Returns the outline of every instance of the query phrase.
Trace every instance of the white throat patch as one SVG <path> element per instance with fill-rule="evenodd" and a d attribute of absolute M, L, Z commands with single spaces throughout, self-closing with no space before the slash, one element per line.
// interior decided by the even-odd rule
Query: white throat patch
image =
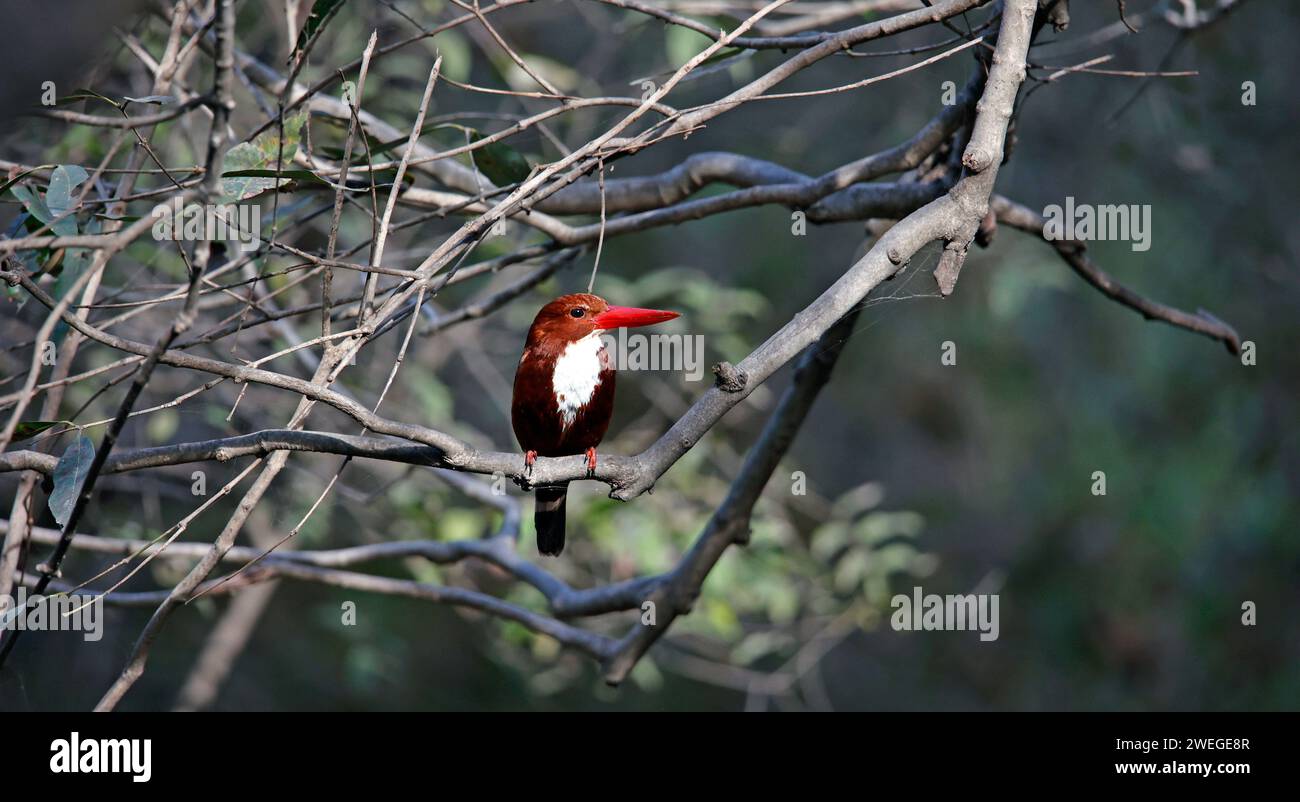
<path fill-rule="evenodd" d="M 596 388 L 601 383 L 600 374 L 604 361 L 601 357 L 604 344 L 597 331 L 570 343 L 556 361 L 552 381 L 552 388 L 556 399 L 557 409 L 562 419 L 562 428 L 566 429 L 575 421 L 577 412 L 590 401 Z"/>

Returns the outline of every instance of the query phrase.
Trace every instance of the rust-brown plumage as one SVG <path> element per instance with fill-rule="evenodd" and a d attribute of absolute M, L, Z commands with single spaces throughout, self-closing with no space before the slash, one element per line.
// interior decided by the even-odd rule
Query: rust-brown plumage
<path fill-rule="evenodd" d="M 584 293 L 561 296 L 542 307 L 533 322 L 515 375 L 512 404 L 512 425 L 529 466 L 537 456 L 552 457 L 586 454 L 589 471 L 596 469 L 596 448 L 607 431 L 613 410 L 616 371 L 600 339 L 600 333 L 611 329 L 652 324 L 677 317 L 675 312 L 612 306 L 598 296 Z M 566 485 L 538 487 L 534 519 L 541 554 L 558 555 L 564 547 Z"/>

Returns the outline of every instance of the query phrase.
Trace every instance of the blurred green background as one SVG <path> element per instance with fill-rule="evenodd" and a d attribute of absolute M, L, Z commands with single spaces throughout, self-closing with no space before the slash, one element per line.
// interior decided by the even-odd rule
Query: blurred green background
<path fill-rule="evenodd" d="M 696 607 L 618 691 L 604 687 L 592 663 L 518 627 L 450 608 L 282 582 L 213 704 L 214 709 L 1294 709 L 1300 706 L 1300 459 L 1296 396 L 1300 389 L 1296 97 L 1298 10 L 1294 5 L 1248 2 L 1221 24 L 1196 36 L 1164 67 L 1200 71 L 1198 78 L 1155 78 L 1131 107 L 1112 119 L 1144 80 L 1079 73 L 1033 93 L 1022 109 L 997 191 L 1036 209 L 1060 202 L 1150 204 L 1154 244 L 1141 254 L 1118 242 L 1094 244 L 1095 261 L 1134 291 L 1187 310 L 1206 307 L 1256 344 L 1257 364 L 1246 367 L 1211 340 L 1142 318 L 1081 282 L 1047 245 L 1006 227 L 968 262 L 952 298 L 936 297 L 933 245 L 870 303 L 816 408 L 759 507 L 751 546 L 725 556 Z M 607 240 L 596 290 L 614 302 L 681 309 L 670 331 L 705 334 L 708 363 L 739 359 L 823 291 L 853 260 L 865 237 L 860 222 L 792 232 L 789 209 L 767 206 Z M 971 64 L 965 54 L 861 91 L 740 107 L 682 141 L 669 141 L 617 163 L 613 177 L 652 174 L 705 150 L 733 150 L 814 175 L 905 139 L 938 110 L 942 81 L 963 85 Z M 701 529 L 789 376 L 785 370 L 664 476 L 653 494 L 622 505 L 589 482 L 574 486 L 569 503 L 569 551 L 548 566 L 581 587 L 668 568 Z M 515 449 L 508 421 L 509 382 L 531 314 L 552 295 L 585 288 L 590 255 L 497 316 L 416 342 L 383 411 L 450 431 L 488 448 Z M 704 39 L 603 5 L 570 1 L 532 3 L 492 17 L 504 35 L 568 92 L 640 95 L 639 78 L 660 75 L 702 48 Z M 299 537 L 297 548 L 332 547 L 382 539 L 481 536 L 500 520 L 420 470 L 358 462 Z M 116 676 L 150 610 L 111 609 L 105 640 L 88 645 L 72 634 L 26 637 L 0 678 L 0 709 L 87 709 Z M 375 62 L 363 105 L 399 128 L 409 125 L 435 51 L 449 76 L 487 86 L 511 86 L 510 66 L 480 33 L 446 32 Z M 227 423 L 236 388 L 222 387 L 175 410 L 134 420 L 122 448 L 213 437 L 283 425 L 289 401 L 253 391 Z M 105 480 L 84 532 L 152 537 L 190 510 L 188 467 Z M 1113 4 L 1075 2 L 1067 34 L 1045 33 L 1030 60 L 1054 69 L 1113 51 L 1112 69 L 1157 70 L 1177 36 L 1156 23 L 1099 51 L 1070 45 L 1116 19 Z M 168 709 L 228 601 L 206 599 L 175 615 L 123 709 Z M 888 596 L 922 585 L 928 593 L 1000 593 L 1000 639 L 983 644 L 974 632 L 906 633 L 888 627 Z M 606 451 L 631 454 L 653 441 L 703 388 L 668 372 L 625 375 Z M 415 30 L 384 3 L 351 2 L 332 23 L 303 74 L 312 81 L 357 56 L 373 27 L 385 44 Z M 13 161 L 93 164 L 103 147 L 95 131 L 29 119 L 9 130 L 0 155 Z M 337 457 L 295 455 L 252 524 L 278 536 L 299 520 L 337 466 Z M 429 116 L 495 132 L 493 115 L 546 106 L 438 87 Z M 287 50 L 278 3 L 239 2 L 239 46 L 280 66 Z M 476 564 L 445 568 L 395 563 L 382 572 L 487 589 L 540 609 L 540 598 Z M 781 86 L 783 92 L 834 86 L 907 65 L 917 57 L 832 58 Z M 761 52 L 685 85 L 668 99 L 678 107 L 708 101 L 782 60 L 781 53 Z M 130 55 L 113 46 L 93 73 L 94 89 L 125 96 L 148 88 Z M 390 256 L 413 267 L 453 226 L 435 221 L 395 237 Z M 360 394 L 380 386 L 398 341 L 391 335 L 342 383 Z M 574 147 L 614 117 L 603 111 L 556 123 L 555 134 Z M 445 310 L 511 282 L 518 274 L 455 286 L 436 301 Z M 534 129 L 510 141 L 533 161 L 556 159 L 555 147 Z M 392 3 L 426 26 L 452 14 L 439 0 Z M 198 380 L 172 371 L 144 400 L 158 403 Z M 944 34 L 927 29 L 860 50 L 895 49 L 934 42 Z M 147 590 L 178 578 L 176 564 L 148 571 L 128 589 Z M 219 511 L 195 522 L 186 539 L 211 539 L 225 519 Z M 486 257 L 538 236 L 514 229 L 475 255 Z M 308 427 L 353 432 L 355 423 L 319 409 Z M 157 49 L 166 26 L 154 18 L 129 28 Z M 242 135 L 262 119 L 245 94 L 234 124 Z M 342 230 L 345 243 L 365 237 L 369 218 L 354 212 Z M 65 573 L 89 576 L 104 562 L 77 554 Z M 107 417 L 119 396 L 108 392 L 83 418 Z M 243 466 L 205 465 L 214 488 Z M 464 134 L 442 128 L 424 141 L 451 148 Z M 18 331 L 40 325 L 34 308 L 12 312 Z M 357 602 L 358 625 L 340 626 L 340 603 Z M 160 276 L 179 266 L 133 248 Z M 8 510 L 16 480 L 0 475 L 0 508 Z M 632 619 L 613 615 L 595 625 L 618 634 Z M 68 395 L 73 410 L 96 388 L 88 382 Z M 250 351 L 269 354 L 286 343 L 248 340 Z M 1242 626 L 1244 601 L 1257 605 L 1258 625 Z M 956 344 L 957 365 L 940 364 L 943 342 Z M 1257 105 L 1242 105 L 1243 81 L 1256 83 Z M 5 355 L 6 374 L 27 363 L 26 352 Z M 1090 492 L 1096 470 L 1108 477 L 1105 497 Z M 313 136 L 338 137 L 336 129 L 313 121 Z M 806 477 L 807 495 L 793 494 L 795 471 Z M 83 347 L 87 366 L 110 356 Z M 5 196 L 5 226 L 18 206 Z"/>

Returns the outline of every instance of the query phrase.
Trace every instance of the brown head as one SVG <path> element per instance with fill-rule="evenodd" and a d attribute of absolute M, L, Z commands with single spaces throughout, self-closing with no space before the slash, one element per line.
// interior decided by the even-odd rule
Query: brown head
<path fill-rule="evenodd" d="M 592 333 L 624 327 L 637 327 L 666 321 L 680 316 L 676 312 L 609 305 L 603 298 L 592 294 L 578 293 L 561 296 L 545 305 L 537 314 L 529 331 L 527 347 L 534 348 L 544 343 L 562 346 L 581 339 Z"/>

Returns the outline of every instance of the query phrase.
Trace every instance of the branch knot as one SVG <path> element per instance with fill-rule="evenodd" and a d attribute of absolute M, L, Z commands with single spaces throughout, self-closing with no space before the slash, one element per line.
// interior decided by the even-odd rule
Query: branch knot
<path fill-rule="evenodd" d="M 748 377 L 746 372 L 735 367 L 730 363 L 725 361 L 712 365 L 712 372 L 716 375 L 715 385 L 724 392 L 735 393 L 743 391 L 747 385 Z"/>

